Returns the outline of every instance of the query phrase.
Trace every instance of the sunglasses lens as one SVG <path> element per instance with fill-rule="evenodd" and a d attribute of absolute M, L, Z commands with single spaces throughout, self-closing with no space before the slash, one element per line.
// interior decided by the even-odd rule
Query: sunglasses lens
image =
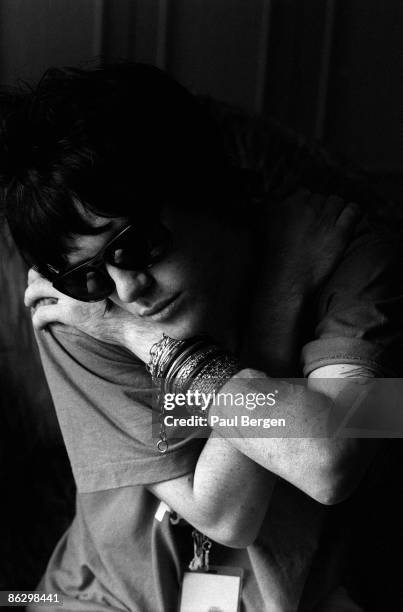
<path fill-rule="evenodd" d="M 101 300 L 109 296 L 115 289 L 115 284 L 108 274 L 104 266 L 105 262 L 122 269 L 129 270 L 140 270 L 161 259 L 170 244 L 170 232 L 160 224 L 156 224 L 148 230 L 146 235 L 137 228 L 129 227 L 109 245 L 99 257 L 95 257 L 90 263 L 81 266 L 54 279 L 53 286 L 63 293 L 78 300 L 88 302 Z"/>
<path fill-rule="evenodd" d="M 148 230 L 146 236 L 137 229 L 133 228 L 127 232 L 113 244 L 105 255 L 106 260 L 111 264 L 122 269 L 133 270 L 141 269 L 157 261 L 163 256 L 167 249 L 169 242 L 170 234 L 163 226 L 158 224 Z"/>
<path fill-rule="evenodd" d="M 107 297 L 113 292 L 115 286 L 114 283 L 107 273 L 97 268 L 86 267 L 56 280 L 54 283 L 55 288 L 75 299 L 88 302 L 93 301 L 98 301 Z"/>

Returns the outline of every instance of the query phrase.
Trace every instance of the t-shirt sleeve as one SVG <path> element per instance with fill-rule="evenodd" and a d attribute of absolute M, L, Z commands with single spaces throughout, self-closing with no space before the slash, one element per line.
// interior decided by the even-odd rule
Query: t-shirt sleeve
<path fill-rule="evenodd" d="M 355 364 L 371 368 L 378 376 L 398 377 L 402 376 L 403 320 L 403 276 L 401 272 L 403 261 L 401 244 L 385 234 L 371 230 L 366 222 L 361 225 L 360 229 L 337 269 L 322 291 L 319 299 L 317 324 L 314 339 L 304 346 L 302 353 L 303 370 L 305 377 L 319 367 L 340 363 Z"/>
<path fill-rule="evenodd" d="M 158 421 L 155 391 L 143 364 L 128 351 L 118 346 L 103 343 L 68 326 L 54 324 L 50 329 L 36 333 L 44 368 L 71 464 L 78 491 L 84 493 L 133 485 L 145 485 L 178 477 L 193 470 L 204 441 L 198 437 L 197 430 L 190 431 L 187 438 L 175 439 L 175 431 L 171 427 L 168 435 L 169 449 L 162 455 L 157 448 L 158 437 L 153 439 L 153 422 Z"/>

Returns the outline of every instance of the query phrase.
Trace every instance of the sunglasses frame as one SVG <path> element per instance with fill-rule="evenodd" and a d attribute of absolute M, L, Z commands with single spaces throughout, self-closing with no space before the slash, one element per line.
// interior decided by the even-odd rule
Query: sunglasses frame
<path fill-rule="evenodd" d="M 114 286 L 113 280 L 109 276 L 106 271 L 102 270 L 102 266 L 106 265 L 105 254 L 112 245 L 128 232 L 134 228 L 134 224 L 130 224 L 125 227 L 102 247 L 95 256 L 62 272 L 58 272 L 49 266 L 49 269 L 57 275 L 51 279 L 53 287 L 62 293 L 79 301 L 92 302 L 100 301 L 112 293 Z M 111 290 L 103 296 L 92 299 L 83 299 L 82 297 L 78 298 L 70 292 L 66 291 L 63 287 L 63 280 L 72 274 L 86 267 L 96 270 L 100 273 L 105 275 L 105 279 L 110 281 Z M 150 268 L 157 260 L 158 258 L 145 265 L 139 267 L 138 269 Z M 121 269 L 131 269 L 135 270 L 137 268 L 126 268 L 122 266 Z M 165 227 L 164 229 L 168 236 L 169 232 Z M 120 266 L 116 264 L 112 264 L 119 268 Z"/>

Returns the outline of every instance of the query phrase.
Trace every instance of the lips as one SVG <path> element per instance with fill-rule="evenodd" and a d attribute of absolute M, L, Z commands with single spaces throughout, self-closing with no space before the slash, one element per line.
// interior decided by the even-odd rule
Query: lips
<path fill-rule="evenodd" d="M 140 317 L 144 318 L 147 317 L 153 317 L 157 315 L 163 315 L 167 314 L 171 309 L 171 305 L 173 306 L 175 301 L 176 301 L 180 294 L 178 293 L 171 297 L 161 301 L 148 308 L 144 308 L 138 313 Z"/>

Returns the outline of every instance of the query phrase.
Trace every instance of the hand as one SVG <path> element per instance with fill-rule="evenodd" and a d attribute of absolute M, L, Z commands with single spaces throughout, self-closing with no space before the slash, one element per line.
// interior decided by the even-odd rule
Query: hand
<path fill-rule="evenodd" d="M 51 283 L 32 268 L 28 274 L 28 286 L 26 290 L 24 302 L 27 307 L 31 307 L 33 326 L 38 330 L 46 328 L 50 324 L 57 322 L 71 326 L 95 338 L 104 342 L 123 346 L 131 351 L 145 363 L 149 361 L 149 352 L 152 345 L 161 339 L 162 331 L 146 322 L 139 322 L 136 317 L 119 307 L 109 300 L 89 303 L 76 300 L 61 293 L 54 288 Z"/>

